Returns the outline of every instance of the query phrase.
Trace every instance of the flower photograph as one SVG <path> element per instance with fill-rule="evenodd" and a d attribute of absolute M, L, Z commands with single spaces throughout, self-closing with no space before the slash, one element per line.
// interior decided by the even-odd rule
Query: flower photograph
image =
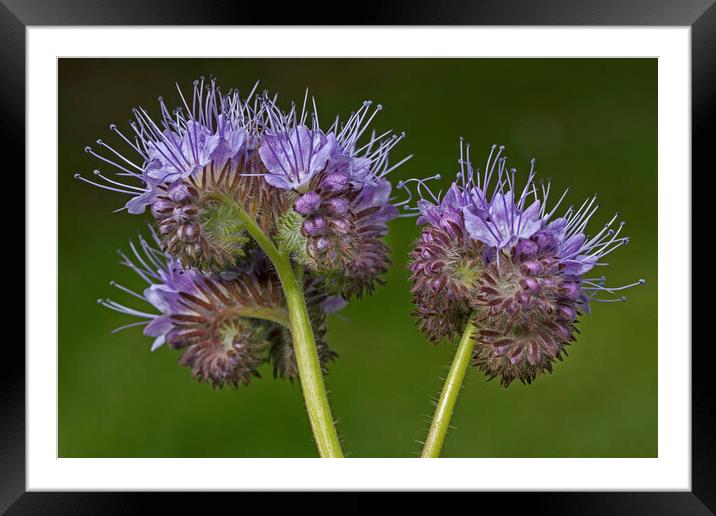
<path fill-rule="evenodd" d="M 59 235 L 58 448 L 60 458 L 253 457 L 257 458 L 656 457 L 659 431 L 657 423 L 657 59 L 549 59 L 295 58 L 185 59 L 63 58 L 58 60 Z"/>

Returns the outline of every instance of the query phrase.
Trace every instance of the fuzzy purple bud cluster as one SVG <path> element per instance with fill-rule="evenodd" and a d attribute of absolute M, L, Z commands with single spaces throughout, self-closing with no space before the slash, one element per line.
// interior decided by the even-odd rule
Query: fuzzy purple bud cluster
<path fill-rule="evenodd" d="M 412 180 L 398 186 L 409 190 L 413 182 L 419 197 L 415 207 L 422 232 L 411 254 L 410 268 L 418 326 L 432 342 L 455 338 L 470 320 L 477 326 L 472 362 L 490 378 L 498 377 L 505 387 L 515 379 L 529 383 L 542 372 L 551 372 L 555 361 L 566 355 L 566 345 L 575 340 L 577 317 L 590 309 L 590 301 L 621 301 L 625 298 L 599 298 L 600 294 L 610 294 L 644 282 L 614 288 L 605 286 L 605 277 L 591 278 L 587 275 L 608 254 L 629 241 L 621 235 L 623 222 L 614 228 L 618 213 L 593 236 L 587 236 L 585 228 L 597 209 L 596 197 L 589 198 L 577 209 L 570 206 L 560 218 L 556 213 L 567 192 L 547 211 L 550 183 L 536 180 L 533 160 L 526 180 L 518 182 L 516 169 L 508 169 L 503 147 L 493 147 L 484 170 L 474 170 L 470 162 L 469 149 L 460 142 L 460 171 L 444 196 L 434 195 L 426 184 L 427 180 Z"/>
<path fill-rule="evenodd" d="M 93 181 L 77 174 L 77 179 L 130 197 L 122 209 L 134 215 L 148 211 L 153 219 L 152 238 L 132 246 L 133 260 L 124 255 L 123 262 L 150 284 L 141 294 L 119 286 L 160 311 L 158 316 L 104 299 L 101 304 L 144 320 L 146 335 L 156 338 L 152 350 L 164 345 L 183 351 L 179 362 L 191 368 L 198 379 L 217 385 L 248 383 L 261 363 L 272 361 L 276 375 L 292 378 L 297 375 L 284 301 L 272 265 L 246 228 L 246 216 L 297 264 L 305 267 L 304 291 L 319 345 L 319 356 L 324 364 L 336 356 L 324 342 L 326 314 L 341 309 L 350 298 L 371 292 L 389 266 L 388 252 L 382 238 L 399 211 L 391 196 L 390 172 L 409 158 L 391 165 L 387 155 L 404 136 L 367 131 L 381 108 L 367 101 L 344 122 L 337 118 L 328 128 L 320 128 L 314 100 L 309 107 L 307 94 L 301 107 L 291 103 L 288 111 L 281 110 L 274 97 L 252 91 L 244 98 L 235 90 L 223 95 L 213 79 L 195 81 L 192 95 L 186 99 L 179 88 L 180 106 L 170 111 L 163 99 L 159 98 L 160 117 L 153 118 L 142 108 L 134 109 L 128 135 L 113 125 L 109 127 L 119 138 L 116 148 L 101 140 L 84 150 L 112 168 L 112 175 L 96 169 Z"/>
<path fill-rule="evenodd" d="M 153 338 L 152 351 L 166 345 L 181 352 L 179 363 L 190 368 L 197 379 L 217 386 L 246 384 L 259 375 L 258 367 L 267 362 L 273 363 L 274 375 L 293 379 L 298 375 L 289 328 L 288 313 L 276 273 L 267 261 L 257 253 L 242 263 L 242 267 L 220 272 L 204 272 L 184 266 L 169 254 L 160 250 L 161 243 L 157 234 L 150 229 L 151 239 L 139 236 L 138 241 L 130 244 L 131 254 L 120 253 L 122 264 L 133 270 L 147 285 L 139 293 L 112 281 L 114 286 L 151 306 L 150 310 L 140 310 L 109 299 L 98 300 L 102 306 L 142 319 L 117 330 L 139 325 L 144 326 L 144 334 Z M 319 278 L 305 274 L 303 287 L 318 346 L 319 357 L 323 367 L 337 356 L 324 341 L 326 315 L 342 305 L 327 295 Z"/>

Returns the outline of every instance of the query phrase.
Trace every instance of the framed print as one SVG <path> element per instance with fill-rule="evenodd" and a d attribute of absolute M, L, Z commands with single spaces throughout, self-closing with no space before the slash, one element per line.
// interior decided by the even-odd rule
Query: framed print
<path fill-rule="evenodd" d="M 597 12 L 586 3 L 550 2 L 549 9 L 535 9 L 526 2 L 455 4 L 448 9 L 398 5 L 346 25 L 279 12 L 268 27 L 255 6 L 214 2 L 200 13 L 182 1 L 169 13 L 157 2 L 116 5 L 5 1 L 0 10 L 3 44 L 3 142 L 10 170 L 26 172 L 26 349 L 7 346 L 0 507 L 12 514 L 136 512 L 145 492 L 364 491 L 521 492 L 515 503 L 535 511 L 709 514 L 716 506 L 709 346 L 692 340 L 691 171 L 705 169 L 716 79 L 716 10 L 709 2 L 604 4 Z"/>

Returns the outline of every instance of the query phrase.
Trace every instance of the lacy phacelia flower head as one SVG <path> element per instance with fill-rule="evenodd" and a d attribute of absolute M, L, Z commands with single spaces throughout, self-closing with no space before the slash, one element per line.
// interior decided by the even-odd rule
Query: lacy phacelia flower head
<path fill-rule="evenodd" d="M 96 170 L 95 175 L 102 182 L 94 182 L 77 175 L 81 179 L 106 189 L 126 194 L 131 197 L 124 207 L 131 214 L 143 213 L 148 206 L 155 219 L 163 248 L 184 265 L 216 270 L 230 267 L 253 246 L 237 217 L 235 206 L 240 206 L 253 216 L 264 231 L 270 231 L 274 221 L 284 209 L 281 192 L 271 188 L 263 179 L 263 171 L 257 151 L 257 135 L 263 125 L 257 101 L 252 104 L 253 90 L 245 100 L 236 91 L 222 96 L 213 78 L 207 82 L 202 79 L 194 83 L 193 94 L 188 102 L 179 90 L 183 105 L 170 113 L 163 99 L 159 98 L 161 119 L 156 123 L 143 108 L 133 109 L 134 121 L 130 122 L 133 136 L 126 136 L 114 124 L 109 127 L 139 159 L 132 160 L 99 139 L 96 144 L 105 153 L 99 153 L 88 146 L 86 151 L 114 168 L 116 180 Z"/>
<path fill-rule="evenodd" d="M 183 106 L 171 112 L 160 97 L 161 119 L 156 123 L 144 109 L 135 109 L 131 138 L 112 126 L 130 152 L 139 156 L 134 161 L 99 139 L 100 153 L 88 146 L 86 151 L 115 168 L 116 179 L 95 170 L 96 182 L 77 175 L 83 181 L 131 196 L 125 207 L 129 213 L 141 213 L 148 207 L 156 221 L 163 249 L 183 265 L 213 271 L 228 269 L 255 247 L 235 212 L 240 208 L 254 218 L 261 229 L 309 270 L 330 279 L 331 289 L 348 297 L 370 291 L 389 265 L 387 250 L 381 239 L 387 231 L 387 222 L 399 214 L 391 198 L 391 185 L 386 176 L 410 157 L 390 166 L 387 155 L 404 135 L 365 133 L 381 107 L 367 101 L 343 123 L 337 120 L 325 130 L 320 127 L 316 108 L 306 110 L 307 96 L 300 110 L 295 104 L 285 113 L 268 94 L 255 95 L 253 91 L 244 99 L 235 90 L 223 96 L 213 80 L 196 82 L 189 101 L 180 93 Z"/>
<path fill-rule="evenodd" d="M 398 185 L 409 190 L 414 183 L 419 199 L 415 207 L 423 231 L 411 254 L 410 268 L 419 327 L 433 342 L 456 337 L 470 319 L 477 325 L 473 363 L 491 378 L 499 376 L 506 387 L 515 379 L 530 383 L 542 371 L 551 371 L 554 360 L 566 355 L 565 346 L 575 339 L 577 317 L 582 311 L 589 312 L 591 301 L 621 301 L 626 298 L 599 298 L 600 294 L 610 294 L 644 282 L 613 288 L 605 286 L 605 278 L 584 277 L 607 255 L 629 241 L 622 234 L 623 222 L 614 227 L 618 213 L 591 237 L 586 235 L 586 226 L 597 210 L 596 196 L 587 200 L 577 209 L 569 207 L 561 218 L 555 215 L 566 194 L 562 195 L 551 210 L 547 210 L 550 182 L 535 182 L 534 159 L 525 181 L 518 181 L 516 169 L 508 169 L 503 147 L 493 146 L 484 171 L 474 170 L 470 162 L 469 147 L 461 144 L 458 176 L 444 196 L 432 194 L 425 180 L 412 180 Z"/>
<path fill-rule="evenodd" d="M 280 219 L 277 238 L 283 249 L 291 253 L 296 260 L 330 279 L 332 287 L 346 297 L 372 291 L 374 285 L 389 266 L 388 250 L 381 240 L 387 231 L 387 222 L 398 215 L 398 208 L 391 200 L 391 184 L 387 179 L 388 174 L 409 158 L 391 166 L 388 160 L 389 151 L 405 136 L 372 133 L 365 142 L 358 143 L 377 113 L 383 108 L 379 105 L 373 109 L 371 102 L 367 102 L 344 123 L 335 122 L 324 132 L 318 128 L 318 120 L 314 113 L 310 129 L 305 123 L 305 113 L 297 118 L 295 108 L 285 116 L 273 108 L 266 111 L 269 127 L 262 137 L 260 151 L 269 172 L 265 177 L 268 182 L 289 192 L 293 207 Z"/>
<path fill-rule="evenodd" d="M 153 233 L 154 245 L 140 236 L 137 244 L 131 242 L 132 257 L 120 252 L 122 263 L 138 274 L 149 285 L 140 294 L 112 281 L 113 286 L 151 305 L 152 309 L 133 308 L 108 299 L 98 300 L 106 307 L 143 320 L 119 328 L 115 331 L 136 326 L 144 326 L 144 334 L 153 338 L 152 351 L 165 345 L 182 352 L 179 363 L 190 368 L 197 379 L 217 386 L 247 384 L 258 375 L 258 367 L 268 361 L 273 362 L 275 374 L 292 379 L 298 376 L 290 333 L 288 315 L 278 281 L 272 269 L 260 258 L 244 262 L 245 268 L 215 273 L 205 273 L 185 267 L 158 248 L 159 238 Z M 309 312 L 315 329 L 322 366 L 336 356 L 324 342 L 326 313 L 341 307 L 340 302 L 326 296 L 318 278 L 307 276 L 304 285 Z"/>

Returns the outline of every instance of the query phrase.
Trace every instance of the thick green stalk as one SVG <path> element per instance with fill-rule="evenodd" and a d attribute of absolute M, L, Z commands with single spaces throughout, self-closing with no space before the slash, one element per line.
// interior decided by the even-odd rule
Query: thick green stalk
<path fill-rule="evenodd" d="M 239 206 L 239 214 L 246 230 L 255 240 L 272 262 L 278 274 L 286 300 L 294 348 L 300 381 L 314 438 L 321 457 L 338 458 L 343 457 L 339 439 L 333 421 L 324 382 L 313 331 L 303 293 L 302 286 L 297 280 L 288 255 L 280 251 L 269 237 L 260 229 L 255 220 Z M 233 199 L 221 199 L 225 202 L 233 203 Z M 302 271 L 297 271 L 302 278 Z"/>
<path fill-rule="evenodd" d="M 449 426 L 454 409 L 473 350 L 473 337 L 477 328 L 472 322 L 468 322 L 461 339 L 440 396 L 427 438 L 421 456 L 425 458 L 434 458 L 439 457 Z"/>

